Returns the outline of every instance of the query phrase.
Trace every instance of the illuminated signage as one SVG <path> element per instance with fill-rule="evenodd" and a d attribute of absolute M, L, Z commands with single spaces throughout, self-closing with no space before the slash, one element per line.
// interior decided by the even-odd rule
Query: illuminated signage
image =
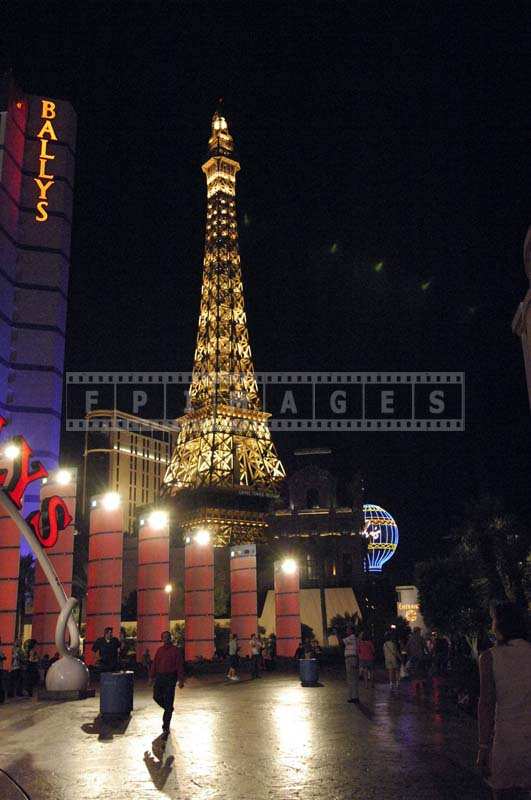
<path fill-rule="evenodd" d="M 36 137 L 40 140 L 39 168 L 38 177 L 34 179 L 39 191 L 38 200 L 36 206 L 37 212 L 35 216 L 36 221 L 42 223 L 48 219 L 48 193 L 55 181 L 51 165 L 47 162 L 55 160 L 55 155 L 48 152 L 49 141 L 57 141 L 57 137 L 51 120 L 55 119 L 56 115 L 56 106 L 54 102 L 42 99 L 41 102 L 42 106 L 41 113 L 41 118 L 44 122 Z"/>
<path fill-rule="evenodd" d="M 397 604 L 398 608 L 398 615 L 403 617 L 410 623 L 418 621 L 419 609 L 419 605 L 416 603 L 399 603 Z"/>

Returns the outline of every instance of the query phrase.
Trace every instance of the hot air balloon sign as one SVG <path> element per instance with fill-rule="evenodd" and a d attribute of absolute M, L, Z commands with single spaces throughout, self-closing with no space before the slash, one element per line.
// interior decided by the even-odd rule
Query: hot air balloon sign
<path fill-rule="evenodd" d="M 386 562 L 390 560 L 396 551 L 399 539 L 398 527 L 392 515 L 376 504 L 363 504 L 365 522 L 362 534 L 368 539 L 367 550 L 367 569 L 369 573 L 379 573 Z"/>

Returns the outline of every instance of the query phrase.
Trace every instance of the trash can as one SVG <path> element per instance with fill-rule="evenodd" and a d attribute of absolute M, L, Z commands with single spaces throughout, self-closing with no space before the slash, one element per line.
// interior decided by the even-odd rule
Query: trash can
<path fill-rule="evenodd" d="M 100 683 L 100 716 L 120 716 L 124 717 L 129 715 L 133 708 L 134 676 L 133 671 L 123 671 L 119 672 L 107 672 L 101 674 Z"/>
<path fill-rule="evenodd" d="M 317 659 L 299 659 L 299 668 L 301 684 L 305 687 L 310 686 L 315 686 L 318 684 L 319 676 L 319 664 Z"/>

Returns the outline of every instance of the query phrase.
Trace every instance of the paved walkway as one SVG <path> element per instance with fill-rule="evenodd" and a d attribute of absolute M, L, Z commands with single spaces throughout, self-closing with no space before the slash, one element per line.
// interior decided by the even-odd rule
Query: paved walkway
<path fill-rule="evenodd" d="M 161 715 L 145 685 L 137 687 L 134 712 L 128 724 L 102 725 L 98 717 L 98 699 L 56 704 L 15 699 L 0 707 L 0 768 L 12 776 L 34 800 L 150 800 L 155 797 L 176 800 L 398 800 L 485 800 L 490 797 L 472 767 L 475 751 L 475 723 L 453 709 L 443 710 L 414 698 L 408 685 L 391 694 L 384 684 L 362 692 L 361 707 L 345 703 L 345 686 L 336 674 L 324 674 L 322 688 L 302 688 L 294 675 L 267 675 L 261 680 L 230 684 L 192 679 L 182 691 L 177 690 L 177 709 L 171 735 L 165 747 L 160 738 Z"/>

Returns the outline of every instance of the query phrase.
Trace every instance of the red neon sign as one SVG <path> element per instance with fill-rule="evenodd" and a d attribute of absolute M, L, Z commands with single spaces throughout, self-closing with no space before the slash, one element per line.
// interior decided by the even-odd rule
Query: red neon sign
<path fill-rule="evenodd" d="M 8 470 L 4 468 L 0 470 L 0 486 L 16 506 L 21 509 L 23 496 L 29 484 L 49 476 L 44 466 L 38 461 L 31 461 L 32 449 L 23 436 L 15 436 L 12 443 L 18 448 L 18 455 L 13 461 L 13 471 L 6 485 Z M 73 520 L 63 499 L 55 495 L 45 499 L 42 503 L 40 510 L 31 512 L 26 519 L 42 546 L 48 549 L 53 547 L 57 541 L 59 531 L 64 530 Z M 6 419 L 0 416 L 0 432 L 7 423 Z"/>

